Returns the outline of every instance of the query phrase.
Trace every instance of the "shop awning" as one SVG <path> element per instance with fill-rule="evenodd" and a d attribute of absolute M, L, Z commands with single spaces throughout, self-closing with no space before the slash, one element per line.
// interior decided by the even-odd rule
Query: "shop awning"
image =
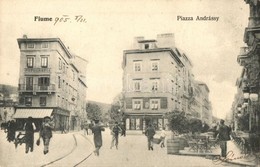
<path fill-rule="evenodd" d="M 51 116 L 51 115 L 53 111 L 53 109 L 17 109 L 13 117 L 13 118 L 17 119 L 15 118 L 26 118 L 30 117 L 37 118 L 44 118 L 46 116 Z"/>

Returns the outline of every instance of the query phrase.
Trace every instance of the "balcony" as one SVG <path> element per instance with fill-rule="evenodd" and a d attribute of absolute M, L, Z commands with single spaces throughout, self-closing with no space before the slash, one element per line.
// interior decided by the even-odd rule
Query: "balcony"
<path fill-rule="evenodd" d="M 30 85 L 23 84 L 19 84 L 19 92 L 34 92 L 32 93 L 41 92 L 49 92 L 47 93 L 55 92 L 55 84 L 51 84 L 48 86 L 44 86 L 46 85 L 39 86 L 38 84 Z"/>
<path fill-rule="evenodd" d="M 38 75 L 46 74 L 50 74 L 51 72 L 50 68 L 25 68 L 24 71 L 24 73 L 28 75 L 35 74 L 40 74 Z"/>

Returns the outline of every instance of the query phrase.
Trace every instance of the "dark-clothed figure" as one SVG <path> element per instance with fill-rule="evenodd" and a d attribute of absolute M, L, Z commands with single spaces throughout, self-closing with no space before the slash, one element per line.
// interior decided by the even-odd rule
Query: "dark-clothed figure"
<path fill-rule="evenodd" d="M 99 156 L 99 149 L 101 148 L 102 144 L 102 133 L 100 132 L 105 131 L 104 127 L 100 126 L 99 124 L 99 120 L 95 120 L 95 125 L 92 126 L 92 130 L 94 141 L 95 149 L 94 154 L 95 152 L 95 155 Z"/>
<path fill-rule="evenodd" d="M 83 127 L 84 131 L 84 135 L 88 134 L 86 135 L 88 135 L 89 124 L 87 123 L 85 123 Z"/>
<path fill-rule="evenodd" d="M 43 139 L 44 149 L 43 153 L 46 154 L 49 152 L 49 146 L 50 140 L 52 137 L 52 131 L 54 127 L 54 123 L 51 119 L 51 118 L 47 116 L 45 117 L 44 118 L 40 131 L 40 137 Z"/>
<path fill-rule="evenodd" d="M 112 137 L 111 148 L 110 146 L 111 150 L 114 145 L 116 146 L 116 149 L 118 149 L 118 143 L 119 133 L 123 132 L 122 131 L 122 130 L 118 124 L 118 122 L 115 122 L 115 126 L 113 126 L 111 130 Z"/>
<path fill-rule="evenodd" d="M 121 132 L 121 136 L 124 136 L 125 138 L 126 134 L 126 127 L 124 122 L 122 122 L 121 126 L 120 126 L 122 131 Z"/>
<path fill-rule="evenodd" d="M 147 136 L 148 142 L 148 150 L 151 150 L 149 149 L 153 150 L 153 144 L 152 139 L 153 141 L 153 137 L 155 134 L 155 129 L 154 128 L 150 123 L 148 127 L 145 131 L 145 135 Z"/>
<path fill-rule="evenodd" d="M 204 133 L 208 131 L 209 130 L 209 126 L 204 122 L 203 121 L 201 128 L 201 133 Z"/>
<path fill-rule="evenodd" d="M 224 120 L 220 120 L 220 123 L 218 131 L 218 138 L 220 142 L 221 154 L 222 157 L 226 157 L 227 151 L 227 141 L 230 140 L 230 134 L 231 130 L 228 126 L 224 124 Z"/>
<path fill-rule="evenodd" d="M 26 146 L 25 151 L 27 154 L 30 148 L 31 153 L 32 152 L 34 147 L 33 148 L 34 144 L 34 132 L 36 129 L 36 127 L 34 123 L 33 124 L 33 119 L 32 117 L 28 117 L 27 121 L 24 126 L 25 134 L 25 142 Z"/>
<path fill-rule="evenodd" d="M 14 141 L 15 137 L 16 127 L 17 129 L 16 124 L 14 120 L 10 120 L 12 121 L 9 121 L 7 129 L 7 139 L 9 142 Z"/>

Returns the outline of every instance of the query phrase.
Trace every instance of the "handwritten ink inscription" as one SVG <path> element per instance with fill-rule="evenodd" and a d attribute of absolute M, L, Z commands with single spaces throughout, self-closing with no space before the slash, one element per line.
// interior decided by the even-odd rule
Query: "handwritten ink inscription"
<path fill-rule="evenodd" d="M 239 159 L 243 159 L 246 158 L 251 157 L 250 161 L 254 161 L 255 159 L 255 157 L 251 155 L 246 154 L 238 156 L 235 156 L 235 153 L 233 151 L 229 151 L 227 154 L 227 156 L 225 157 L 218 156 L 213 159 L 213 164 L 218 165 L 224 162 L 234 161 Z"/>
<path fill-rule="evenodd" d="M 70 15 L 61 15 L 63 16 L 52 18 L 54 17 L 48 17 L 34 16 L 34 21 L 41 22 L 53 22 L 53 25 L 55 25 L 63 23 L 75 23 L 73 22 L 80 23 L 87 23 L 87 22 L 86 18 L 82 15 L 68 16 Z"/>

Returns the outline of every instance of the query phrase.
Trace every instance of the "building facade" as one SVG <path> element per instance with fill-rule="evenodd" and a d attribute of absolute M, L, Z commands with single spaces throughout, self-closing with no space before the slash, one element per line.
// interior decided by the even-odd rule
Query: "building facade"
<path fill-rule="evenodd" d="M 78 57 L 72 54 L 59 38 L 29 38 L 25 37 L 17 39 L 20 51 L 20 67 L 19 90 L 19 104 L 16 110 L 14 117 L 19 125 L 22 126 L 25 120 L 28 116 L 32 116 L 36 121 L 37 126 L 39 127 L 41 120 L 44 116 L 52 116 L 55 122 L 55 130 L 63 129 L 72 130 L 79 126 L 81 117 L 85 114 L 84 106 L 86 98 L 86 82 L 84 78 L 86 74 L 84 69 L 78 67 L 76 60 Z M 87 62 L 85 61 L 80 61 L 81 65 Z"/>
<path fill-rule="evenodd" d="M 177 48 L 175 47 L 174 36 L 173 34 L 158 34 L 156 40 L 146 40 L 142 37 L 136 37 L 134 40 L 134 48 L 130 50 L 125 50 L 123 58 L 123 68 L 124 72 L 123 77 L 123 94 L 124 112 L 127 130 L 144 130 L 147 126 L 150 123 L 154 124 L 158 131 L 163 127 L 167 127 L 168 122 L 164 115 L 173 111 L 183 111 L 190 114 L 191 103 L 193 94 L 194 77 L 192 73 L 192 64 L 186 55 Z"/>

